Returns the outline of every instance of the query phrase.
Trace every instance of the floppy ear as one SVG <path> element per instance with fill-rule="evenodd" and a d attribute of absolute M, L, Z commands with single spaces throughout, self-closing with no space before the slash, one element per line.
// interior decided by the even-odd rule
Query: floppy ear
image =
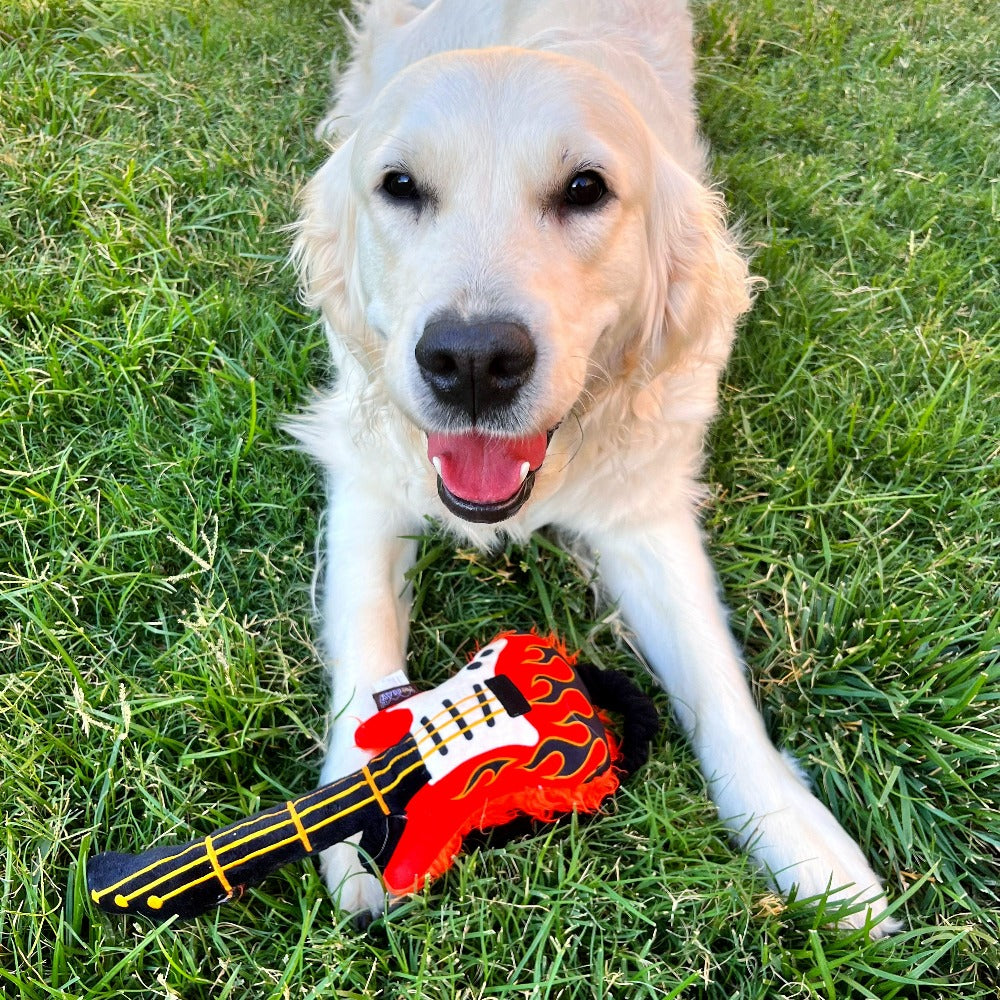
<path fill-rule="evenodd" d="M 720 373 L 728 358 L 738 318 L 749 309 L 751 286 L 747 264 L 725 222 L 723 200 L 663 154 L 657 166 L 650 225 L 650 245 L 654 285 L 645 348 L 645 364 L 650 375 L 670 369 L 682 372 L 708 365 Z"/>
<path fill-rule="evenodd" d="M 319 308 L 325 321 L 335 362 L 342 358 L 345 349 L 369 371 L 374 363 L 371 353 L 374 346 L 372 335 L 365 322 L 356 243 L 357 209 L 351 186 L 350 163 L 355 138 L 352 134 L 328 159 L 308 183 L 301 194 L 302 209 L 290 258 L 298 272 L 303 303 L 310 308 Z"/>

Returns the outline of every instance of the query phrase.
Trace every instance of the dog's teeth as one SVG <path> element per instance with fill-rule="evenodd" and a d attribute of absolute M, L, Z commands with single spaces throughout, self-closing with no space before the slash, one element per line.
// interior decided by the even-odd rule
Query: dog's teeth
<path fill-rule="evenodd" d="M 438 475 L 441 476 L 442 474 L 442 465 L 440 457 L 434 455 L 431 460 L 434 467 Z"/>
<path fill-rule="evenodd" d="M 525 480 L 530 470 L 530 464 L 528 461 L 524 461 L 520 467 L 519 476 L 519 481 L 522 482 Z"/>

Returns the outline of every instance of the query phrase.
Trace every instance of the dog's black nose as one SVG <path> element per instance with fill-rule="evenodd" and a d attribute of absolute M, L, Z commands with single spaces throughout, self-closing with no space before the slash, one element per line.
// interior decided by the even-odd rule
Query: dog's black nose
<path fill-rule="evenodd" d="M 518 323 L 503 321 L 466 322 L 454 319 L 444 319 L 428 323 L 415 349 L 415 357 L 423 378 L 441 403 L 469 418 L 474 425 L 510 406 L 531 375 L 536 357 L 535 345 L 528 331 Z"/>

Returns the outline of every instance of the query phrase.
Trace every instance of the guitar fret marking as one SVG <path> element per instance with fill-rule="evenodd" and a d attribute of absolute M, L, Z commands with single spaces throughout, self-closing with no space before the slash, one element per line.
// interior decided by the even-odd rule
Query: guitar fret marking
<path fill-rule="evenodd" d="M 312 853 L 312 847 L 307 834 L 300 817 L 295 808 L 293 800 L 286 801 L 286 807 L 300 839 L 307 853 Z"/>
<path fill-rule="evenodd" d="M 495 713 L 490 714 L 490 699 L 482 685 L 477 683 L 472 686 L 476 699 L 482 710 L 487 726 L 492 728 L 495 724 Z"/>
<path fill-rule="evenodd" d="M 431 720 L 425 715 L 420 720 L 420 725 L 426 730 L 434 744 L 436 749 L 444 756 L 448 753 L 448 748 L 444 745 L 444 741 L 437 729 L 431 725 Z"/>
<path fill-rule="evenodd" d="M 448 711 L 454 721 L 456 726 L 466 740 L 473 740 L 473 735 L 462 714 L 449 699 L 443 699 L 442 704 Z"/>

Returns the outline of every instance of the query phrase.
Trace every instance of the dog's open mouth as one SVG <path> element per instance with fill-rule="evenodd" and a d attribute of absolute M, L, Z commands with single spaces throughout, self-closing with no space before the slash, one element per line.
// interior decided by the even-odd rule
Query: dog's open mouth
<path fill-rule="evenodd" d="M 438 494 L 447 508 L 457 516 L 474 523 L 497 523 L 514 515 L 529 498 L 534 484 L 535 474 L 542 465 L 553 430 L 522 438 L 495 437 L 476 432 L 454 434 L 428 433 L 428 456 L 438 474 Z"/>

